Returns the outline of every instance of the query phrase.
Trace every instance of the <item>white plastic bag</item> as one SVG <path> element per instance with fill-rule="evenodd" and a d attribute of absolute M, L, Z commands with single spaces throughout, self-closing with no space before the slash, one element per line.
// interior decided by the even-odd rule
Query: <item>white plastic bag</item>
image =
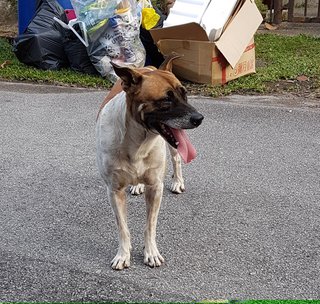
<path fill-rule="evenodd" d="M 87 30 L 89 30 L 101 21 L 113 16 L 121 0 L 71 0 L 72 5 L 75 11 L 77 17 L 77 21 L 83 22 Z"/>
<path fill-rule="evenodd" d="M 92 62 L 99 73 L 103 76 L 114 82 L 118 79 L 110 63 L 112 61 L 120 65 L 124 65 L 134 67 L 143 67 L 145 62 L 145 50 L 139 38 L 140 30 L 140 16 L 136 0 L 100 0 L 96 1 L 88 0 L 71 0 L 77 16 L 77 21 L 82 23 L 88 42 L 87 51 Z"/>

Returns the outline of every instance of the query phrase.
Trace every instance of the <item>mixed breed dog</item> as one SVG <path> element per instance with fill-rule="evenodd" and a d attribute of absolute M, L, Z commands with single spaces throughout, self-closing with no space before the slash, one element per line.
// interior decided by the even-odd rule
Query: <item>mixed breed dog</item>
<path fill-rule="evenodd" d="M 199 127 L 204 117 L 193 107 L 188 103 L 186 90 L 172 72 L 172 61 L 180 56 L 173 54 L 167 57 L 159 69 L 148 67 L 134 69 L 113 64 L 114 70 L 120 79 L 116 83 L 101 106 L 97 119 L 96 128 L 97 162 L 99 171 L 107 186 L 108 196 L 115 215 L 119 234 L 119 245 L 118 252 L 110 264 L 113 269 L 120 270 L 130 266 L 130 256 L 131 246 L 130 235 L 127 222 L 126 190 L 131 184 L 130 193 L 135 194 L 145 193 L 147 213 L 147 220 L 144 233 L 144 263 L 152 267 L 157 267 L 164 263 L 164 259 L 159 252 L 156 242 L 156 225 L 163 193 L 163 180 L 165 175 L 166 157 L 166 143 L 168 143 L 173 165 L 173 176 L 171 191 L 178 194 L 185 190 L 181 167 L 181 158 L 186 162 L 190 162 L 195 156 L 195 150 L 191 144 L 184 130 Z"/>

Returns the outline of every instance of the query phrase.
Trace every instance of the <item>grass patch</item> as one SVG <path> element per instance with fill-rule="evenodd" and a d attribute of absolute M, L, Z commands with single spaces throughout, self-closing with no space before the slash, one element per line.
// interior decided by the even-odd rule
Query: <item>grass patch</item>
<path fill-rule="evenodd" d="M 242 304 L 320 304 L 320 300 L 248 300 L 246 301 L 241 301 Z"/>
<path fill-rule="evenodd" d="M 295 82 L 295 89 L 299 91 L 299 82 L 296 77 L 303 75 L 308 77 L 308 83 L 313 82 L 309 87 L 315 90 L 320 90 L 320 67 L 319 63 L 320 53 L 320 38 L 313 38 L 308 36 L 302 35 L 290 37 L 271 34 L 258 34 L 255 36 L 256 50 L 256 57 L 257 73 L 239 78 L 223 86 L 200 85 L 186 82 L 187 89 L 193 93 L 211 96 L 215 96 L 228 95 L 233 93 L 244 94 L 267 93 L 274 92 L 276 87 L 275 83 L 284 82 Z M 0 69 L 0 79 L 22 81 L 28 81 L 40 83 L 78 86 L 96 88 L 110 88 L 111 84 L 109 81 L 100 77 L 87 75 L 75 72 L 69 69 L 58 71 L 45 71 L 24 65 L 17 60 L 8 41 L 0 38 L 0 65 L 7 60 L 11 62 Z M 285 86 L 280 86 L 279 90 L 286 90 Z M 288 90 L 292 89 L 292 86 Z"/>
<path fill-rule="evenodd" d="M 59 85 L 63 85 L 84 87 L 97 88 L 109 88 L 113 85 L 109 81 L 101 77 L 97 76 L 88 75 L 74 71 L 70 69 L 64 69 L 57 71 L 42 70 L 25 65 L 18 60 L 12 50 L 12 47 L 6 39 L 0 37 L 0 65 L 3 64 L 3 67 L 0 66 L 0 79 L 14 81 L 23 81 Z"/>
<path fill-rule="evenodd" d="M 266 93 L 273 92 L 275 89 L 274 83 L 286 80 L 291 80 L 296 81 L 298 76 L 304 75 L 311 79 L 315 89 L 320 87 L 320 67 L 319 63 L 320 53 L 320 39 L 302 35 L 290 37 L 271 34 L 260 34 L 255 36 L 256 50 L 256 67 L 257 73 L 251 75 L 245 76 L 230 82 L 226 86 L 218 87 L 208 88 L 208 93 L 213 96 L 226 95 L 233 93 Z"/>

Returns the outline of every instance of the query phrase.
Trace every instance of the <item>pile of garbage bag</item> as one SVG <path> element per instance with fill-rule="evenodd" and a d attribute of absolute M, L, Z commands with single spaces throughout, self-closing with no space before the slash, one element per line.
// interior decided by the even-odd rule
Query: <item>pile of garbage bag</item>
<path fill-rule="evenodd" d="M 142 22 L 144 30 L 161 25 L 163 21 L 163 17 L 155 11 L 154 12 L 149 0 L 104 0 L 71 0 L 76 19 L 68 20 L 66 13 L 56 0 L 42 0 L 36 11 L 35 15 L 24 33 L 19 35 L 14 41 L 14 51 L 18 59 L 24 63 L 44 70 L 56 70 L 68 67 L 77 71 L 89 74 L 98 74 L 115 82 L 117 78 L 110 62 L 112 61 L 122 66 L 141 67 L 145 65 L 146 57 L 146 49 L 154 47 L 152 39 L 145 33 L 141 35 L 140 31 Z M 151 51 L 156 52 L 155 59 L 161 60 L 162 56 L 156 48 Z"/>
<path fill-rule="evenodd" d="M 86 48 L 74 34 L 71 30 L 64 29 L 53 19 L 55 17 L 64 22 L 68 22 L 64 9 L 54 0 L 43 0 L 40 4 L 36 11 L 35 16 L 23 34 L 19 35 L 14 41 L 14 51 L 18 59 L 24 63 L 41 69 L 50 70 L 57 70 L 63 68 L 70 67 L 75 70 L 89 74 L 98 74 L 91 62 L 87 54 Z"/>
<path fill-rule="evenodd" d="M 107 77 L 111 80 L 116 80 L 116 76 L 110 63 L 111 60 L 120 65 L 139 67 L 144 66 L 145 60 L 145 50 L 139 37 L 140 19 L 137 13 L 137 7 L 136 0 L 99 0 L 93 1 L 71 0 L 77 16 L 77 21 L 81 23 L 83 27 L 83 31 L 87 33 L 87 51 L 92 63 L 101 75 Z M 87 5 L 83 5 L 84 1 Z"/>

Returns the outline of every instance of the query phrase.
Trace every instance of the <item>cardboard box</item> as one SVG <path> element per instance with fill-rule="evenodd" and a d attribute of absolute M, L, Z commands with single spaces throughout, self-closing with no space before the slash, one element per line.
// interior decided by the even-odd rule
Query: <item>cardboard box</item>
<path fill-rule="evenodd" d="M 223 84 L 233 79 L 255 72 L 255 46 L 253 40 L 253 36 L 263 19 L 253 0 L 241 0 L 235 11 L 228 22 L 219 40 L 214 42 L 210 42 L 205 30 L 198 23 L 190 23 L 171 27 L 156 29 L 152 29 L 150 32 L 159 49 L 164 55 L 169 55 L 173 51 L 184 56 L 173 61 L 173 71 L 178 77 L 198 83 L 202 83 Z"/>
<path fill-rule="evenodd" d="M 234 11 L 236 7 L 240 0 L 230 0 L 226 1 L 216 0 L 176 0 L 173 7 L 170 9 L 170 13 L 167 19 L 163 23 L 163 27 L 174 26 L 194 22 L 199 24 L 203 27 L 206 32 L 208 36 L 210 41 L 214 41 L 218 39 L 222 33 L 224 26 Z"/>

